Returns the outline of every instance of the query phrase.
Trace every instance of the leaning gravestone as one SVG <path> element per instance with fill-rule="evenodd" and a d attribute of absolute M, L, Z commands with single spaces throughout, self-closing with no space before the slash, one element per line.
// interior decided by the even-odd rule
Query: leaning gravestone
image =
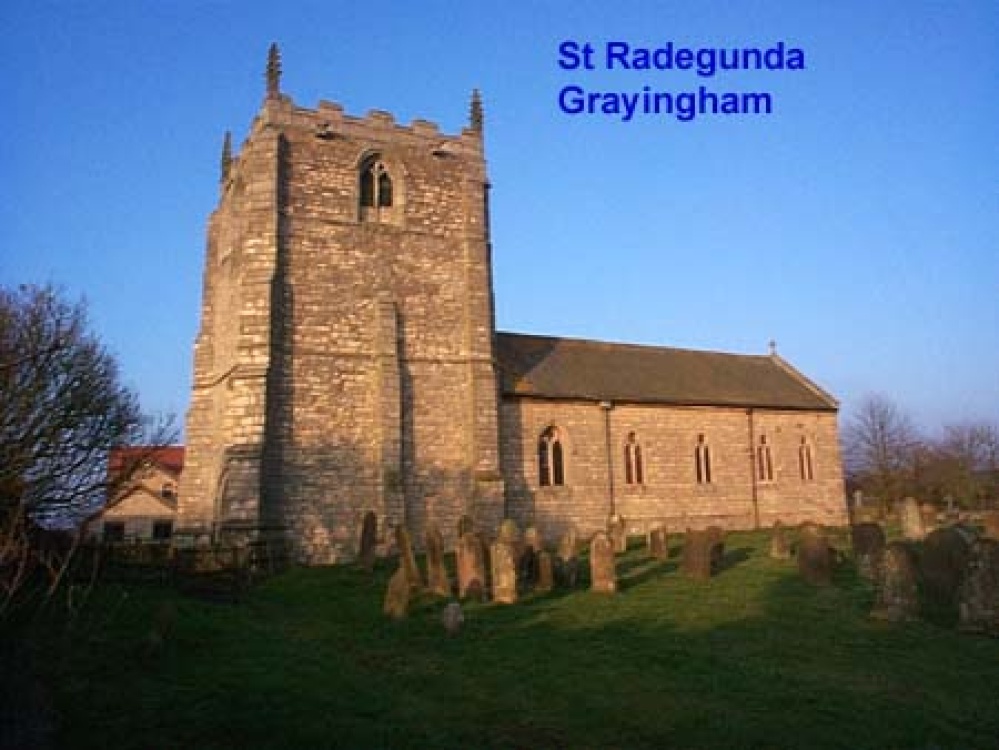
<path fill-rule="evenodd" d="M 981 538 L 974 543 L 971 549 L 967 573 L 960 588 L 958 598 L 959 624 L 960 629 L 970 632 L 977 632 L 999 637 L 999 541 L 989 538 Z"/>
<path fill-rule="evenodd" d="M 517 602 L 517 581 L 516 550 L 512 543 L 502 541 L 498 541 L 491 546 L 490 552 L 492 571 L 492 586 L 493 600 L 500 603 L 512 604 Z"/>
<path fill-rule="evenodd" d="M 553 563 L 551 554 L 545 550 L 541 550 L 537 554 L 536 558 L 537 562 L 537 581 L 535 586 L 535 590 L 542 593 L 550 592 L 554 588 Z"/>
<path fill-rule="evenodd" d="M 591 541 L 590 550 L 591 590 L 600 593 L 616 594 L 617 582 L 614 547 L 607 535 L 601 532 L 595 535 Z"/>
<path fill-rule="evenodd" d="M 372 571 L 374 566 L 376 554 L 377 540 L 377 517 L 374 512 L 368 511 L 363 517 L 360 536 L 358 561 L 364 570 L 368 572 Z"/>
<path fill-rule="evenodd" d="M 394 619 L 399 619 L 407 617 L 410 598 L 410 581 L 404 567 L 400 566 L 390 579 L 388 585 L 383 604 L 383 613 Z"/>
<path fill-rule="evenodd" d="M 907 497 L 902 501 L 900 509 L 900 517 L 903 538 L 907 540 L 917 541 L 923 539 L 925 535 L 925 531 L 923 519 L 918 503 L 913 497 Z"/>
<path fill-rule="evenodd" d="M 623 553 L 627 551 L 627 532 L 625 519 L 621 516 L 616 514 L 611 516 L 608 522 L 608 534 L 615 553 Z"/>
<path fill-rule="evenodd" d="M 647 535 L 647 541 L 648 553 L 651 558 L 657 560 L 666 560 L 668 557 L 668 538 L 665 529 L 661 526 L 656 526 L 649 531 Z"/>
<path fill-rule="evenodd" d="M 958 526 L 952 526 L 933 531 L 924 539 L 918 561 L 919 581 L 928 604 L 952 610 L 956 604 L 958 591 L 965 575 L 976 534 L 969 529 Z"/>
<path fill-rule="evenodd" d="M 982 521 L 984 529 L 983 534 L 988 539 L 999 540 L 999 511 L 988 511 L 982 514 Z"/>
<path fill-rule="evenodd" d="M 449 578 L 444 563 L 443 535 L 435 525 L 430 525 L 426 532 L 426 556 L 427 578 L 428 587 L 431 593 L 441 596 L 450 596 L 452 592 Z"/>
<path fill-rule="evenodd" d="M 892 542 L 886 546 L 879 575 L 875 603 L 871 614 L 872 618 L 898 622 L 916 619 L 919 609 L 916 566 L 910 548 L 904 542 Z"/>
<path fill-rule="evenodd" d="M 708 529 L 698 530 L 688 529 L 686 533 L 682 553 L 681 570 L 686 576 L 698 579 L 709 579 L 716 570 L 723 556 L 724 550 L 723 532 L 715 526 Z"/>
<path fill-rule="evenodd" d="M 886 538 L 883 529 L 877 523 L 861 523 L 851 527 L 851 539 L 854 558 L 858 573 L 863 579 L 877 582 L 886 544 Z"/>
<path fill-rule="evenodd" d="M 457 550 L 457 555 L 459 594 L 461 598 L 471 597 L 481 600 L 485 597 L 487 582 L 483 546 L 479 537 L 467 531 L 459 540 Z"/>
<path fill-rule="evenodd" d="M 797 559 L 799 572 L 804 579 L 813 585 L 828 585 L 831 581 L 833 563 L 831 550 L 828 537 L 824 529 L 816 524 L 806 524 L 802 527 L 799 537 Z"/>
<path fill-rule="evenodd" d="M 423 588 L 422 578 L 419 569 L 417 565 L 410 538 L 409 531 L 402 525 L 396 527 L 396 540 L 400 557 L 400 566 L 404 570 L 409 582 L 410 588 L 417 591 Z"/>
<path fill-rule="evenodd" d="M 786 529 L 779 521 L 775 521 L 772 532 L 769 555 L 771 559 L 782 560 L 789 560 L 792 556 L 791 544 Z"/>

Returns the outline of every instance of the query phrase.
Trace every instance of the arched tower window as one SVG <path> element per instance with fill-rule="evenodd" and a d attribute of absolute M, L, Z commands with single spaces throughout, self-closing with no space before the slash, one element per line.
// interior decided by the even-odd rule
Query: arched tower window
<path fill-rule="evenodd" d="M 698 484 L 710 484 L 712 480 L 710 447 L 706 442 L 703 434 L 699 434 L 695 448 L 695 466 L 696 480 Z"/>
<path fill-rule="evenodd" d="M 634 432 L 630 432 L 624 447 L 625 469 L 625 480 L 627 485 L 639 485 L 644 484 L 644 472 L 642 452 L 641 446 Z"/>
<path fill-rule="evenodd" d="M 805 437 L 802 437 L 799 447 L 799 470 L 802 481 L 814 481 L 814 472 L 812 452 L 811 446 Z"/>
<path fill-rule="evenodd" d="M 384 162 L 377 156 L 367 158 L 362 165 L 360 175 L 360 204 L 362 208 L 386 208 L 393 206 L 393 188 L 391 176 Z"/>
<path fill-rule="evenodd" d="M 757 477 L 760 482 L 773 482 L 773 465 L 771 448 L 765 435 L 761 435 L 759 441 L 757 448 Z"/>
<path fill-rule="evenodd" d="M 541 435 L 538 442 L 538 458 L 539 486 L 560 486 L 565 484 L 563 439 L 559 428 L 550 425 Z"/>

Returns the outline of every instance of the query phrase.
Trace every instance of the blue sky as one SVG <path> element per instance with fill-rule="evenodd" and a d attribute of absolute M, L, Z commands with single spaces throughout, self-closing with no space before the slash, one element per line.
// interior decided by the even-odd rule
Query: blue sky
<path fill-rule="evenodd" d="M 930 432 L 947 423 L 999 418 L 999 8 L 993 0 L 960 2 L 826 0 L 500 3 L 200 2 L 7 0 L 0 8 L 5 136 L 0 142 L 0 284 L 53 281 L 89 301 L 93 321 L 148 409 L 185 414 L 198 319 L 206 217 L 215 205 L 221 137 L 230 128 L 238 145 L 263 98 L 265 49 L 276 40 L 284 52 L 283 90 L 303 107 L 336 100 L 352 115 L 387 109 L 402 123 L 423 117 L 454 133 L 466 123 L 470 89 L 480 87 L 485 101 L 498 324 L 502 329 L 760 354 L 774 338 L 781 354 L 841 399 L 845 414 L 870 391 L 889 395 Z M 805 71 L 728 71 L 706 79 L 687 71 L 564 71 L 558 65 L 558 45 L 566 40 L 654 47 L 769 47 L 779 42 L 805 50 Z M 618 117 L 564 114 L 557 93 L 571 83 L 595 91 L 687 90 L 768 91 L 776 106 L 768 117 L 704 117 L 685 124 L 667 116 Z"/>

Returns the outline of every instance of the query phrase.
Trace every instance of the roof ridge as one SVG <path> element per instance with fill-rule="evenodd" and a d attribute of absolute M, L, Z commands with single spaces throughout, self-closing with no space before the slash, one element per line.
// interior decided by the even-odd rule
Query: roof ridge
<path fill-rule="evenodd" d="M 663 345 L 601 340 L 568 336 L 562 336 L 504 331 L 497 331 L 497 336 L 503 336 L 546 340 L 560 343 L 592 345 L 608 347 L 633 349 L 645 351 L 664 351 L 683 352 L 701 355 L 715 355 L 727 357 L 748 358 L 770 361 L 769 354 L 750 354 L 720 351 L 711 349 L 697 349 Z"/>

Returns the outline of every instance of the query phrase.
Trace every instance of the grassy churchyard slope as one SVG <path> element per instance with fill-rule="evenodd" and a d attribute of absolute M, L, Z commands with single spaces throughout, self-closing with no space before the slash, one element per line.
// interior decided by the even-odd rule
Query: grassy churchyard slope
<path fill-rule="evenodd" d="M 799 579 L 793 563 L 769 560 L 767 533 L 729 534 L 725 570 L 708 582 L 687 581 L 677 570 L 679 536 L 670 537 L 672 557 L 666 562 L 649 561 L 636 539 L 618 562 L 622 590 L 614 597 L 581 590 L 526 597 L 517 605 L 467 604 L 465 628 L 455 639 L 446 637 L 439 621 L 444 600 L 420 599 L 406 621 L 392 622 L 381 615 L 382 598 L 394 561 L 383 561 L 371 577 L 352 565 L 323 569 L 294 569 L 254 587 L 239 603 L 214 603 L 186 597 L 166 587 L 106 585 L 95 594 L 70 634 L 37 635 L 32 659 L 58 724 L 55 746 L 70 748 L 563 748 L 994 748 L 999 746 L 999 641 L 957 633 L 944 626 L 920 622 L 898 626 L 868 619 L 873 591 L 845 564 L 828 588 L 813 588 Z M 148 633 L 157 620 L 174 621 L 162 642 L 150 645 Z"/>

